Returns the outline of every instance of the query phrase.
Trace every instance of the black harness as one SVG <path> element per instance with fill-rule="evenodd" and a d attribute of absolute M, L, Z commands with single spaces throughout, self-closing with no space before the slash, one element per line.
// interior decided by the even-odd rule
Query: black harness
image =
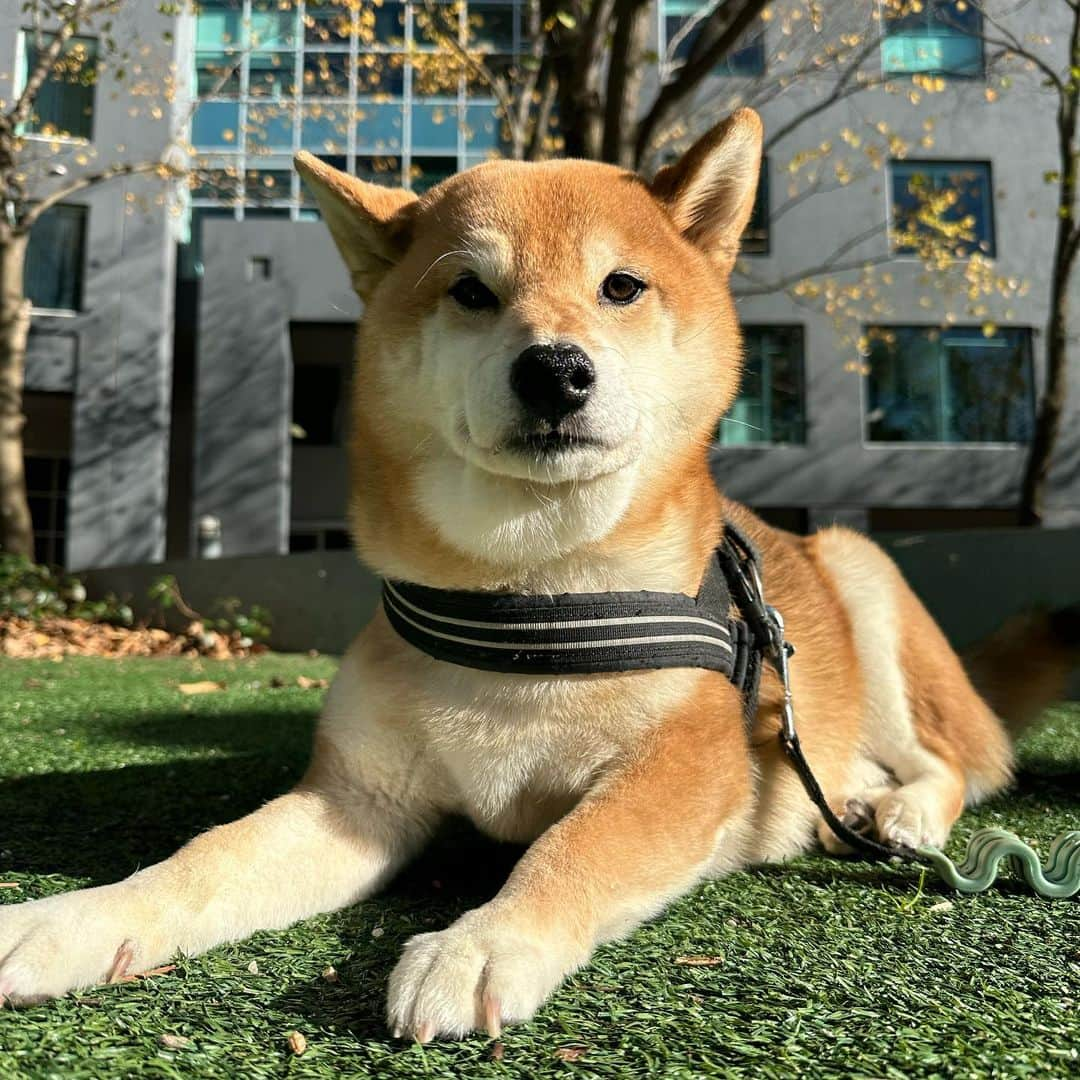
<path fill-rule="evenodd" d="M 649 591 L 575 594 L 549 596 L 442 590 L 399 581 L 384 581 L 382 599 L 387 618 L 398 634 L 416 648 L 438 660 L 476 669 L 519 674 L 558 676 L 693 667 L 719 671 L 742 693 L 747 734 L 756 716 L 762 668 L 767 660 L 777 672 L 785 695 L 780 744 L 832 831 L 851 847 L 877 857 L 910 859 L 915 852 L 879 844 L 848 828 L 832 813 L 801 749 L 794 720 L 787 663 L 795 648 L 785 640 L 782 616 L 765 602 L 758 551 L 736 526 L 726 522 L 721 542 L 710 560 L 697 596 Z"/>

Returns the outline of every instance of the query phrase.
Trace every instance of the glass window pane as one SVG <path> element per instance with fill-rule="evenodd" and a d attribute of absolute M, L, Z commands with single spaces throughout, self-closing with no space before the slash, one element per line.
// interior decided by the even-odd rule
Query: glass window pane
<path fill-rule="evenodd" d="M 239 55 L 217 51 L 196 53 L 196 76 L 197 92 L 200 97 L 238 97 L 240 90 L 240 73 L 241 59 Z"/>
<path fill-rule="evenodd" d="M 198 9 L 196 39 L 197 46 L 212 49 L 222 49 L 228 47 L 239 48 L 242 44 L 242 0 L 200 0 Z"/>
<path fill-rule="evenodd" d="M 396 157 L 358 157 L 355 160 L 354 174 L 358 177 L 369 182 L 383 184 L 389 186 L 402 186 L 401 167 L 401 160 Z"/>
<path fill-rule="evenodd" d="M 249 91 L 252 96 L 280 98 L 293 96 L 295 92 L 295 54 L 287 52 L 253 53 L 249 59 Z"/>
<path fill-rule="evenodd" d="M 347 97 L 350 89 L 349 80 L 350 59 L 348 53 L 328 52 L 305 53 L 303 64 L 303 84 L 305 97 Z"/>
<path fill-rule="evenodd" d="M 315 103 L 304 105 L 302 112 L 302 124 L 301 147 L 322 154 L 343 154 L 347 152 L 348 135 L 353 109 L 347 106 L 334 106 Z"/>
<path fill-rule="evenodd" d="M 88 139 L 92 136 L 98 53 L 96 40 L 90 38 L 76 37 L 68 41 L 59 59 L 37 93 L 33 108 L 33 114 L 26 125 L 26 130 L 36 133 L 55 134 Z M 39 54 L 31 34 L 24 34 L 26 68 L 24 72 L 24 80 L 36 69 Z"/>
<path fill-rule="evenodd" d="M 192 142 L 199 149 L 225 148 L 236 148 L 238 141 L 239 115 L 239 107 L 236 103 L 205 101 L 196 106 L 192 120 Z"/>
<path fill-rule="evenodd" d="M 288 49 L 295 46 L 299 3 L 282 3 L 282 0 L 253 0 L 250 25 L 251 45 L 253 49 Z"/>
<path fill-rule="evenodd" d="M 245 131 L 248 148 L 282 151 L 290 151 L 293 141 L 293 131 L 294 109 L 292 105 L 269 102 L 265 104 L 253 104 L 249 106 Z"/>
<path fill-rule="evenodd" d="M 413 156 L 411 163 L 409 179 L 409 185 L 413 191 L 420 192 L 426 191 L 441 181 L 454 174 L 457 170 L 457 157 L 419 157 Z"/>
<path fill-rule="evenodd" d="M 402 147 L 403 109 L 401 103 L 387 104 L 372 103 L 359 105 L 356 111 L 357 126 L 356 131 L 357 149 L 363 153 L 378 155 L 389 152 L 400 151 Z"/>
<path fill-rule="evenodd" d="M 515 24 L 517 16 L 517 7 L 512 3 L 489 3 L 473 1 L 468 6 L 468 21 L 471 38 L 470 43 L 487 51 L 504 52 L 513 52 L 515 45 Z"/>
<path fill-rule="evenodd" d="M 306 44 L 337 47 L 347 46 L 355 23 L 358 27 L 365 19 L 366 11 L 360 9 L 354 13 L 350 11 L 349 5 L 338 0 L 308 0 L 305 6 L 303 25 L 304 40 Z"/>
<path fill-rule="evenodd" d="M 60 204 L 45 211 L 32 228 L 25 262 L 24 283 L 26 293 L 35 308 L 76 311 L 81 307 L 87 213 L 86 207 Z"/>
<path fill-rule="evenodd" d="M 385 0 L 380 6 L 374 7 L 370 15 L 363 19 L 360 34 L 360 41 L 364 44 L 377 43 L 382 46 L 400 47 L 404 44 L 405 28 L 405 11 L 404 4 L 389 0 Z"/>
<path fill-rule="evenodd" d="M 1025 442 L 1030 438 L 1034 414 L 1030 331 L 1023 329 L 998 330 L 988 337 L 981 328 L 875 327 L 869 329 L 871 348 L 867 386 L 868 434 L 870 441 L 940 443 Z"/>
<path fill-rule="evenodd" d="M 891 164 L 894 226 L 900 234 L 896 242 L 897 253 L 914 254 L 919 252 L 918 237 L 923 236 L 945 245 L 958 257 L 965 257 L 977 250 L 992 257 L 996 252 L 993 222 L 990 166 L 984 162 L 959 162 L 895 161 Z"/>
<path fill-rule="evenodd" d="M 882 44 L 882 63 L 885 74 L 929 73 L 957 77 L 980 77 L 983 72 L 983 45 L 981 37 L 981 15 L 972 5 L 961 0 L 928 0 L 918 12 L 910 11 L 902 16 L 889 18 L 886 12 L 885 39 Z"/>
<path fill-rule="evenodd" d="M 803 444 L 805 439 L 804 342 L 802 327 L 796 326 L 749 326 L 744 328 L 746 362 L 739 394 L 719 427 L 718 438 L 722 445 L 775 444 Z"/>
<path fill-rule="evenodd" d="M 486 151 L 492 154 L 506 150 L 509 145 L 505 124 L 495 108 L 489 105 L 468 105 L 466 114 L 467 118 L 465 136 L 467 151 L 471 154 L 479 154 Z"/>
<path fill-rule="evenodd" d="M 404 86 L 404 62 L 402 56 L 379 54 L 363 54 L 358 57 L 357 70 L 357 94 L 363 96 L 385 97 L 402 95 Z"/>
<path fill-rule="evenodd" d="M 291 198 L 292 169 L 286 168 L 271 168 L 260 165 L 256 168 L 248 171 L 245 180 L 245 193 L 246 201 L 253 203 L 280 202 Z"/>
<path fill-rule="evenodd" d="M 413 105 L 411 118 L 412 122 L 411 137 L 413 152 L 442 151 L 456 151 L 458 130 L 458 109 L 455 104 Z"/>

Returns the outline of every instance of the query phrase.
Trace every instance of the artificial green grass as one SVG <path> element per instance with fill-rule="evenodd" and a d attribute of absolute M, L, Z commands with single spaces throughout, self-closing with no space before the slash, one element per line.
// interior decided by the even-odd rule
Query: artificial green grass
<path fill-rule="evenodd" d="M 1009 884 L 977 898 L 951 895 L 909 869 L 809 857 L 707 883 L 625 941 L 604 947 L 529 1024 L 508 1029 L 498 1047 L 485 1037 L 421 1047 L 391 1041 L 382 1021 L 386 979 L 405 940 L 415 932 L 438 928 L 494 892 L 519 853 L 453 825 L 388 892 L 352 909 L 211 951 L 155 979 L 86 990 L 32 1009 L 0 1012 L 0 1078 L 434 1076 L 509 1077 L 738 1076 L 1064 1076 L 1080 1069 L 1080 904 L 1042 901 Z M 320 693 L 270 683 L 331 674 L 334 664 L 324 659 L 272 656 L 222 663 L 163 660 L 0 661 L 0 880 L 21 887 L 0 889 L 0 903 L 116 879 L 167 855 L 195 832 L 242 814 L 287 788 L 303 769 Z M 1017 789 L 962 819 L 954 848 L 978 825 L 1000 824 L 1043 846 L 1062 829 L 1080 827 L 1080 706 L 1062 706 L 1023 744 Z M 201 697 L 182 697 L 177 682 L 221 678 L 229 689 Z M 294 1029 L 305 1034 L 308 1050 L 296 1058 L 286 1042 Z M 161 1035 L 186 1036 L 184 1049 L 162 1047 Z M 340 981 L 321 978 L 331 964 Z"/>

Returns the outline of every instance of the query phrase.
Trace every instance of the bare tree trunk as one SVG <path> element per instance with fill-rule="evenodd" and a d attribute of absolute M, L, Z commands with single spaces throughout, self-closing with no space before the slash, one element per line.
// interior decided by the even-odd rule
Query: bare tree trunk
<path fill-rule="evenodd" d="M 1035 526 L 1043 524 L 1045 492 L 1054 451 L 1060 430 L 1067 395 L 1067 309 L 1066 294 L 1069 279 L 1058 281 L 1056 272 L 1052 286 L 1051 315 L 1048 322 L 1046 350 L 1046 383 L 1040 401 L 1022 484 L 1020 507 L 1020 520 L 1022 525 Z"/>
<path fill-rule="evenodd" d="M 33 557 L 33 531 L 27 498 L 23 458 L 23 394 L 27 342 L 30 324 L 30 302 L 24 293 L 24 270 L 28 235 L 5 228 L 0 231 L 0 551 Z"/>
<path fill-rule="evenodd" d="M 1061 86 L 1057 121 L 1060 163 L 1059 200 L 1051 285 L 1050 308 L 1046 336 L 1046 383 L 1041 397 L 1021 488 L 1019 514 L 1022 525 L 1037 526 L 1043 523 L 1046 488 L 1066 402 L 1067 370 L 1068 293 L 1080 241 L 1080 228 L 1075 219 L 1078 176 L 1076 138 L 1080 87 L 1074 76 Z M 1080 10 L 1074 9 L 1068 56 L 1074 72 L 1080 50 Z"/>
<path fill-rule="evenodd" d="M 645 66 L 643 58 L 648 36 L 650 8 L 647 0 L 616 0 L 614 31 L 609 49 L 608 76 L 602 147 L 603 160 L 632 170 L 635 166 L 636 119 L 639 111 L 639 101 Z"/>

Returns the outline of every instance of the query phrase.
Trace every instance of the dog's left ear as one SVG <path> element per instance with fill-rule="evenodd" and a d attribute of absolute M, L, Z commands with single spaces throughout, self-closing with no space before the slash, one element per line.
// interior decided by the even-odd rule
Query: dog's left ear
<path fill-rule="evenodd" d="M 699 139 L 678 161 L 661 169 L 650 186 L 653 195 L 663 204 L 683 235 L 702 250 L 725 272 L 730 271 L 738 254 L 741 236 L 752 213 L 761 163 L 763 125 L 757 113 L 744 107 Z"/>
<path fill-rule="evenodd" d="M 323 217 L 350 273 L 354 289 L 364 301 L 369 297 L 382 277 L 404 253 L 409 243 L 417 195 L 405 190 L 369 183 L 334 168 L 308 152 L 299 152 L 293 160 L 297 170 L 316 198 Z"/>

